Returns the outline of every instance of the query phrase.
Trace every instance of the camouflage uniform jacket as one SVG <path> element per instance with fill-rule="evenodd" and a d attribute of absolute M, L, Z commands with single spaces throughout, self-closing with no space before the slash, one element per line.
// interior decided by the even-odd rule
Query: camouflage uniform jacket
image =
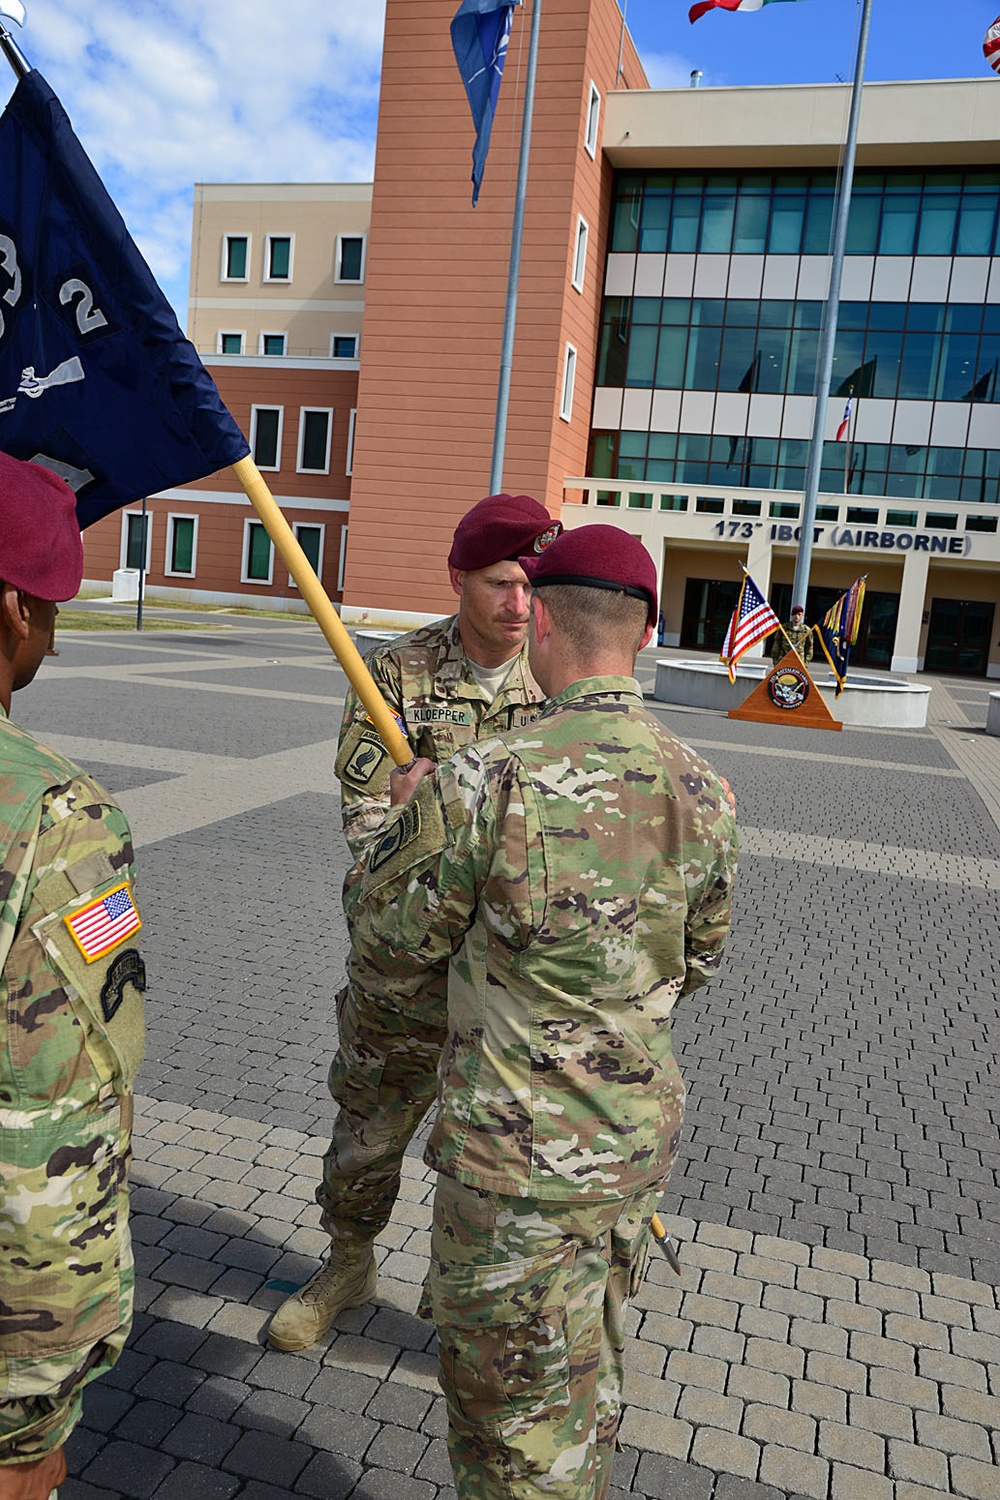
<path fill-rule="evenodd" d="M 718 967 L 728 929 L 736 853 L 735 822 L 717 774 L 644 709 L 636 681 L 618 676 L 588 678 L 559 692 L 531 728 L 470 747 L 425 780 L 370 852 L 358 899 L 350 976 L 358 998 L 387 997 L 402 1010 L 421 1006 L 429 970 L 446 969 L 448 1037 L 439 1071 L 439 1105 L 425 1160 L 443 1173 L 485 1190 L 560 1200 L 627 1196 L 663 1178 L 676 1147 L 676 1073 L 671 1054 L 671 1013 L 679 996 L 708 981 Z"/>
<path fill-rule="evenodd" d="M 463 648 L 456 615 L 432 625 L 418 628 L 369 656 L 366 663 L 385 701 L 400 719 L 415 756 L 425 756 L 439 762 L 482 737 L 522 727 L 538 715 L 543 695 L 529 672 L 525 645 L 493 702 L 475 679 Z M 389 777 L 393 762 L 353 690 L 347 697 L 335 771 L 340 782 L 345 836 L 355 859 L 360 857 L 389 814 Z"/>
<path fill-rule="evenodd" d="M 772 661 L 776 664 L 786 655 L 790 647 L 794 648 L 804 662 L 809 663 L 813 657 L 814 642 L 813 627 L 803 624 L 797 627 L 789 622 L 775 630 L 770 638 L 769 648 Z"/>
<path fill-rule="evenodd" d="M 131 893 L 132 845 L 126 818 L 94 780 L 7 720 L 0 710 L 0 967 L 3 1007 L 0 1025 L 0 1244 L 4 1253 L 0 1294 L 0 1463 L 32 1460 L 61 1445 L 79 1416 L 82 1385 L 112 1366 L 129 1330 L 134 1271 L 126 1221 L 132 1083 L 142 1058 L 144 970 L 131 928 L 139 923 Z M 105 926 L 104 897 L 112 895 L 113 930 Z M 77 938 L 65 918 L 77 921 Z"/>

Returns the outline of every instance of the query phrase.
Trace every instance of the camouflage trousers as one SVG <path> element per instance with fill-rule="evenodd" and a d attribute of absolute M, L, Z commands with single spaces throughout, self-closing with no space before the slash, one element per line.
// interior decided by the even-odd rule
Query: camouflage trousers
<path fill-rule="evenodd" d="M 459 1500 L 604 1500 L 610 1480 L 620 1414 L 627 1302 L 642 1282 L 649 1244 L 648 1222 L 662 1195 L 663 1183 L 629 1198 L 576 1204 L 487 1194 L 440 1175 L 435 1197 L 431 1257 L 422 1310 L 434 1316 L 439 1340 L 440 1378 L 449 1413 L 448 1446 Z"/>
<path fill-rule="evenodd" d="M 316 1196 L 321 1209 L 321 1225 L 334 1241 L 357 1243 L 375 1238 L 388 1224 L 399 1190 L 402 1159 L 417 1128 L 436 1096 L 437 1066 L 445 1038 L 444 1028 L 357 997 L 349 986 L 336 996 L 339 1044 L 328 1074 L 328 1089 L 339 1107 L 323 1164 L 323 1178 Z"/>

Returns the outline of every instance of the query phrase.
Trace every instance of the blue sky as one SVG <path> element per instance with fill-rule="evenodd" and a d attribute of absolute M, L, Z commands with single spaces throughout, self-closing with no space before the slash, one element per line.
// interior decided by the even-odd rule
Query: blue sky
<path fill-rule="evenodd" d="M 371 180 L 384 0 L 139 0 L 27 0 L 27 26 L 11 26 L 28 58 L 53 86 L 163 288 L 184 322 L 187 296 L 192 193 L 194 181 L 332 181 Z M 859 11 L 853 0 L 787 0 L 751 14 L 711 12 L 691 26 L 685 0 L 626 0 L 627 21 L 655 87 L 687 86 L 692 68 L 703 71 L 703 86 L 827 82 L 853 75 Z M 998 0 L 874 0 L 867 75 L 871 80 L 990 76 L 981 52 L 982 36 L 1000 8 Z"/>

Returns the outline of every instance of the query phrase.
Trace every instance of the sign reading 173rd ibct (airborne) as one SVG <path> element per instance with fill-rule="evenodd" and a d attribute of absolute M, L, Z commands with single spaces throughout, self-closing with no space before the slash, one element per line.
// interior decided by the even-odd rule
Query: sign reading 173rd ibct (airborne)
<path fill-rule="evenodd" d="M 971 552 L 973 538 L 969 535 L 931 533 L 909 530 L 893 530 L 851 526 L 820 526 L 813 527 L 813 543 L 818 545 L 865 550 L 908 551 L 967 556 Z M 764 523 L 721 519 L 711 527 L 720 538 L 749 540 Z M 779 544 L 798 543 L 802 527 L 776 522 L 770 525 L 770 541 Z"/>

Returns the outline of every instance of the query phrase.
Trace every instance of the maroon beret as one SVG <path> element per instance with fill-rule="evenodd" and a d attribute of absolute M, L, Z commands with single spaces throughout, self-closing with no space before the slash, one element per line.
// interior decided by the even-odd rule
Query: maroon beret
<path fill-rule="evenodd" d="M 73 598 L 78 593 L 83 574 L 83 547 L 76 512 L 76 500 L 72 488 L 61 478 L 38 464 L 18 460 L 0 451 L 0 579 L 26 593 L 47 601 L 60 602 Z"/>
<path fill-rule="evenodd" d="M 465 514 L 456 528 L 448 561 L 449 565 L 461 570 L 475 570 L 492 566 L 503 560 L 518 560 L 522 553 L 539 552 L 560 534 L 561 522 L 553 521 L 546 509 L 534 499 L 525 495 L 498 494 L 481 499 Z"/>
<path fill-rule="evenodd" d="M 533 585 L 566 584 L 595 587 L 644 599 L 648 602 L 648 621 L 653 624 L 657 620 L 658 605 L 656 572 L 652 558 L 641 542 L 616 526 L 604 524 L 590 524 L 564 533 L 538 557 L 521 557 L 520 562 Z"/>

